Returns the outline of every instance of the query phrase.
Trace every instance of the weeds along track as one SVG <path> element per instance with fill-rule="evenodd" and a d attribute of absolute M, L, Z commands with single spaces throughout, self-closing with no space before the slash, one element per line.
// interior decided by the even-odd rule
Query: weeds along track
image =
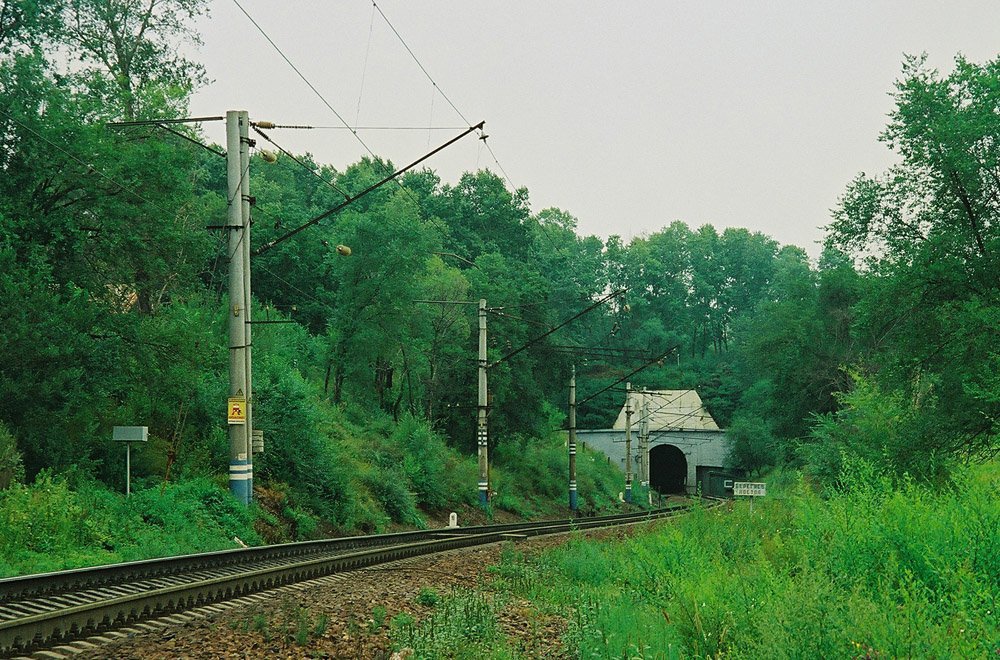
<path fill-rule="evenodd" d="M 631 524 L 671 517 L 685 512 L 692 505 L 678 503 L 665 508 L 636 513 L 587 518 L 430 530 L 304 542 L 224 551 L 0 579 L 0 656 L 5 657 L 59 644 L 150 618 L 326 575 L 435 553 L 508 540 Z"/>

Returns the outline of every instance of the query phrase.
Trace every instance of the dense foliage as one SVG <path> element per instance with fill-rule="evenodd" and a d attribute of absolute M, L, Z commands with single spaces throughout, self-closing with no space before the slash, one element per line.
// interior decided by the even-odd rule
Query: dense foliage
<path fill-rule="evenodd" d="M 1000 189 L 1000 60 L 979 65 L 960 58 L 947 76 L 931 70 L 921 58 L 908 58 L 896 88 L 897 104 L 883 138 L 901 157 L 891 172 L 852 181 L 834 213 L 822 255 L 815 264 L 804 251 L 742 228 L 690 227 L 680 220 L 637 238 L 580 236 L 574 216 L 556 207 L 532 212 L 527 189 L 510 190 L 490 171 L 470 172 L 446 184 L 431 170 L 414 171 L 253 259 L 256 318 L 289 322 L 255 328 L 255 421 L 267 434 L 267 450 L 257 461 L 258 486 L 288 496 L 297 536 L 326 529 L 381 529 L 393 523 L 421 524 L 423 512 L 468 503 L 474 494 L 475 306 L 416 302 L 487 300 L 489 306 L 490 428 L 498 506 L 531 515 L 562 494 L 566 460 L 560 438 L 570 366 L 576 365 L 581 400 L 646 364 L 633 383 L 651 388 L 696 388 L 719 423 L 732 432 L 734 465 L 752 472 L 785 462 L 800 466 L 821 484 L 836 484 L 847 460 L 862 459 L 884 466 L 893 477 L 945 484 L 956 463 L 995 455 L 1000 411 L 998 272 Z M 228 453 L 221 413 L 226 394 L 225 238 L 206 229 L 226 217 L 225 172 L 221 159 L 187 139 L 202 140 L 196 127 L 108 126 L 109 122 L 179 117 L 206 73 L 179 48 L 198 39 L 190 22 L 209 8 L 204 0 L 3 1 L 0 5 L 0 338 L 0 486 L 9 505 L 38 484 L 70 470 L 118 491 L 123 485 L 120 450 L 107 440 L 113 424 L 146 424 L 152 439 L 133 460 L 139 484 L 198 483 L 224 475 Z M 339 169 L 304 156 L 251 166 L 255 248 L 282 235 L 384 177 L 394 164 L 372 157 Z M 613 475 L 596 464 L 580 477 L 583 502 L 596 508 L 614 502 Z M 577 411 L 580 427 L 605 427 L 620 407 L 621 389 L 611 388 Z M 523 351 L 516 350 L 612 291 L 624 293 Z M 353 257 L 339 256 L 337 244 L 351 245 Z"/>

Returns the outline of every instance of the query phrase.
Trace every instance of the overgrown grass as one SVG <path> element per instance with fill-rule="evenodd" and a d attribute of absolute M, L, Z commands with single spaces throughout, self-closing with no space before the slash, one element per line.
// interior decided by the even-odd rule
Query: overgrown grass
<path fill-rule="evenodd" d="M 0 493 L 0 576 L 56 570 L 67 568 L 237 547 L 234 536 L 249 544 L 261 542 L 252 526 L 259 510 L 241 506 L 220 487 L 205 478 L 168 486 L 163 492 L 157 487 L 136 491 L 128 498 L 108 490 L 97 482 L 83 481 L 71 486 L 70 479 L 42 472 L 31 485 L 15 484 Z"/>
<path fill-rule="evenodd" d="M 771 658 L 794 657 L 995 657 L 1000 651 L 1000 505 L 996 492 L 999 468 L 996 464 L 960 473 L 952 488 L 937 492 L 909 482 L 896 486 L 865 467 L 844 476 L 845 487 L 824 500 L 800 480 L 785 491 L 756 502 L 752 515 L 745 501 L 720 510 L 700 510 L 653 533 L 607 544 L 577 539 L 534 560 L 508 552 L 496 570 L 498 591 L 530 599 L 539 607 L 559 612 L 568 619 L 567 648 L 576 657 L 620 658 L 727 657 Z"/>
<path fill-rule="evenodd" d="M 415 623 L 411 617 L 397 617 L 392 620 L 390 632 L 395 650 L 406 648 L 411 649 L 415 658 L 446 658 L 476 660 L 483 657 L 507 659 L 515 657 L 505 640 L 497 620 L 499 612 L 506 604 L 502 597 L 461 590 L 447 595 L 434 603 L 434 612 L 419 623 Z"/>

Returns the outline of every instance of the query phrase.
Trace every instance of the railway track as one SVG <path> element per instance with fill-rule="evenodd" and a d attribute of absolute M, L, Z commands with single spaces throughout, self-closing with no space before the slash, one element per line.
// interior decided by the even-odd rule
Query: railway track
<path fill-rule="evenodd" d="M 675 516 L 687 510 L 690 505 L 676 504 L 665 508 L 637 513 L 568 520 L 441 529 L 295 543 L 232 550 L 0 579 L 0 656 L 9 657 L 64 643 L 151 618 L 327 575 L 430 554 L 514 539 L 631 524 Z"/>

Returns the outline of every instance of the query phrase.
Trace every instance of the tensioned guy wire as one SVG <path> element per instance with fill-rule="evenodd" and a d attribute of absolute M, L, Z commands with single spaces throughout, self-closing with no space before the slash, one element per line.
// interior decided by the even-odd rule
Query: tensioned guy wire
<path fill-rule="evenodd" d="M 251 128 L 261 137 L 297 164 L 310 173 L 319 180 L 339 193 L 346 199 L 350 198 L 349 194 L 347 193 L 333 182 L 328 180 L 323 177 L 311 167 L 280 145 L 278 144 L 257 126 L 251 123 Z"/>
<path fill-rule="evenodd" d="M 375 9 L 373 5 L 370 21 L 368 39 L 363 66 L 356 113 L 355 130 L 357 130 L 357 125 L 360 120 L 360 114 L 363 94 L 365 85 L 368 63 L 372 40 L 375 14 Z"/>
<path fill-rule="evenodd" d="M 349 128 L 359 142 L 372 157 L 378 162 L 378 158 L 372 149 L 357 134 L 357 133 L 338 111 L 329 102 L 323 95 L 304 75 L 273 40 L 239 2 L 239 0 L 233 0 L 234 3 L 275 50 L 297 75 L 341 122 L 345 127 Z"/>
<path fill-rule="evenodd" d="M 373 6 L 378 12 L 420 69 L 431 83 L 435 89 L 466 124 L 472 125 L 467 118 L 444 92 L 417 57 L 413 51 L 376 2 L 373 1 Z M 486 138 L 488 137 L 482 130 L 480 133 L 480 139 L 493 158 L 494 162 L 513 192 L 516 188 L 497 158 Z"/>

